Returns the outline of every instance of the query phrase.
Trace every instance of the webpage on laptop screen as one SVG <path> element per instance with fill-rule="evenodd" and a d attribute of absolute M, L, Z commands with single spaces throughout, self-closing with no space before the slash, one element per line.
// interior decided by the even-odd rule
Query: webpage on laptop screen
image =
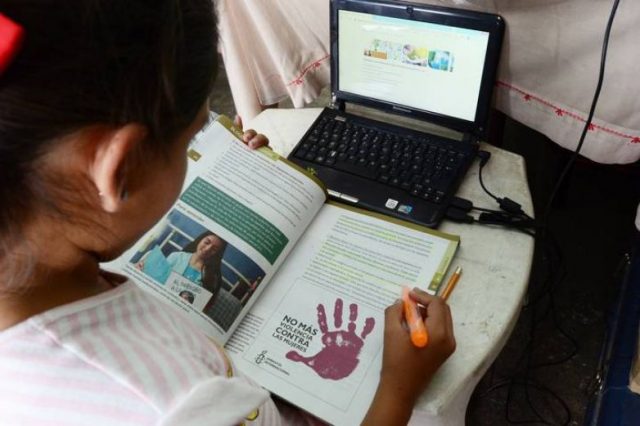
<path fill-rule="evenodd" d="M 487 32 L 341 10 L 339 14 L 339 38 L 338 42 L 339 56 L 339 90 L 363 96 L 474 122 L 489 36 Z"/>

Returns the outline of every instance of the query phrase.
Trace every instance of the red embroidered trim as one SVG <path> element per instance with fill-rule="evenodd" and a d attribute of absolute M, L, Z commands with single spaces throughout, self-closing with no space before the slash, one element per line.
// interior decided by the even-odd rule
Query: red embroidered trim
<path fill-rule="evenodd" d="M 303 84 L 305 75 L 309 72 L 315 70 L 321 66 L 323 61 L 324 62 L 331 56 L 328 54 L 323 57 L 313 62 L 305 68 L 302 71 L 298 76 L 287 84 L 287 86 L 296 85 L 294 86 L 299 86 Z"/>
<path fill-rule="evenodd" d="M 554 110 L 555 114 L 559 117 L 567 116 L 584 123 L 586 119 L 570 111 L 565 110 L 537 96 L 526 92 L 521 89 L 514 86 L 509 83 L 502 81 L 497 81 L 495 86 L 507 88 L 520 94 L 525 102 L 534 101 Z M 595 131 L 597 130 L 606 132 L 625 139 L 628 139 L 630 143 L 640 143 L 640 137 L 622 133 L 612 129 L 592 123 L 590 123 L 589 128 L 590 131 Z"/>

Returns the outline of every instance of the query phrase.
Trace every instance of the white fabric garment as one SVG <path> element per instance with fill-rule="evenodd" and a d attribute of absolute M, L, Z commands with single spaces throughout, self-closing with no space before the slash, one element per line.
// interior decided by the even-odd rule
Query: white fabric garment
<path fill-rule="evenodd" d="M 261 111 L 263 106 L 275 104 L 290 97 L 295 107 L 300 107 L 316 98 L 320 92 L 329 82 L 329 57 L 327 48 L 329 37 L 329 0 L 217 0 L 218 8 L 220 39 L 220 48 L 224 58 L 226 71 L 238 113 L 245 120 L 251 119 Z"/>

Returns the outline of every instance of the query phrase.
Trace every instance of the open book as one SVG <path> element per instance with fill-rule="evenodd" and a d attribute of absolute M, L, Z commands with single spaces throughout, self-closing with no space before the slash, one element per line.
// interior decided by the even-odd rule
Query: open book
<path fill-rule="evenodd" d="M 142 287 L 176 308 L 212 338 L 223 344 L 239 370 L 267 389 L 330 423 L 350 425 L 359 423 L 367 410 L 378 383 L 383 341 L 384 309 L 400 296 L 402 285 L 417 286 L 435 294 L 459 243 L 459 238 L 406 222 L 327 201 L 326 191 L 320 181 L 267 148 L 251 151 L 238 139 L 240 134 L 226 117 L 221 116 L 198 135 L 189 150 L 189 166 L 182 194 L 164 219 L 113 265 L 132 278 Z M 218 251 L 203 262 L 203 250 Z"/>

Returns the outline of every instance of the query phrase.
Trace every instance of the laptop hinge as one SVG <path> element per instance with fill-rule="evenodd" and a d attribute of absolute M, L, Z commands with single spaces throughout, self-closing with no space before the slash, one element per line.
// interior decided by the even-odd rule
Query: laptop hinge
<path fill-rule="evenodd" d="M 331 103 L 331 108 L 341 112 L 345 112 L 345 102 L 342 100 L 338 99 L 334 92 L 333 94 L 332 92 Z"/>

